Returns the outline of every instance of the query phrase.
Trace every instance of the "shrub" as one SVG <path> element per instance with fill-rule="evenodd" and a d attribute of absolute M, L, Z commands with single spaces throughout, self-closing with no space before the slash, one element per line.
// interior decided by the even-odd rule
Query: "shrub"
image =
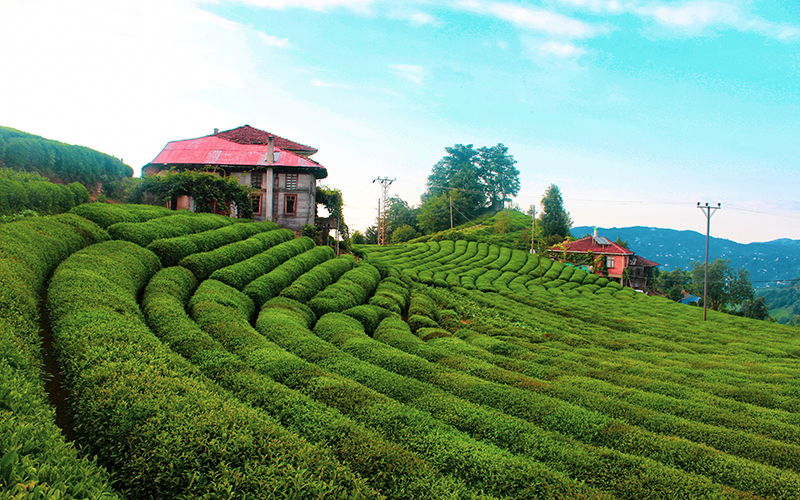
<path fill-rule="evenodd" d="M 193 254 L 181 260 L 178 264 L 192 271 L 200 282 L 210 277 L 240 289 L 258 276 L 270 270 L 303 249 L 313 248 L 313 242 L 307 238 L 300 238 L 293 241 L 294 233 L 287 229 L 280 229 L 261 233 L 244 240 L 226 245 L 212 251 Z M 257 258 L 259 254 L 264 255 L 269 264 L 261 263 Z"/>
<path fill-rule="evenodd" d="M 267 301 L 279 295 L 281 291 L 301 276 L 323 262 L 334 257 L 335 253 L 330 247 L 329 246 L 314 247 L 307 251 L 289 259 L 272 270 L 247 284 L 242 291 L 252 299 L 258 309 Z"/>
<path fill-rule="evenodd" d="M 425 328 L 438 328 L 439 324 L 431 318 L 427 316 L 416 314 L 408 318 L 408 322 L 410 329 L 411 327 L 412 332 L 417 333 L 420 329 Z"/>
<path fill-rule="evenodd" d="M 152 219 L 145 222 L 122 222 L 111 225 L 108 229 L 110 235 L 115 239 L 130 241 L 144 247 L 158 239 L 176 237 L 223 227 L 232 224 L 234 220 L 224 216 L 211 214 L 201 214 L 182 213 L 168 217 Z"/>
<path fill-rule="evenodd" d="M 92 221 L 101 227 L 107 229 L 114 224 L 122 222 L 144 222 L 156 218 L 176 215 L 180 213 L 161 206 L 124 204 L 126 205 L 122 205 L 99 203 L 87 203 L 73 208 L 70 212 Z"/>

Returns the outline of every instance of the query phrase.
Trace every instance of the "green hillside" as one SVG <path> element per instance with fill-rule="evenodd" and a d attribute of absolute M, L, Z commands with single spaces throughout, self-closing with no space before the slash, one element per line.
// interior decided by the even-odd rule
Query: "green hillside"
<path fill-rule="evenodd" d="M 700 309 L 641 294 L 534 254 L 470 238 L 362 248 L 365 259 L 342 256 L 267 223 L 247 223 L 209 214 L 183 215 L 141 206 L 78 206 L 69 214 L 0 225 L 0 371 L 0 496 L 23 497 L 31 489 L 58 498 L 325 498 L 640 499 L 645 498 L 798 499 L 800 488 L 800 329 L 710 311 L 705 323 Z M 79 451 L 58 432 L 44 387 L 39 312 L 48 312 L 41 335 L 59 359 L 67 398 L 53 399 L 60 412 L 69 412 Z M 46 291 L 46 310 L 37 300 Z"/>
<path fill-rule="evenodd" d="M 123 181 L 133 176 L 133 169 L 115 157 L 81 146 L 71 145 L 48 139 L 11 128 L 0 126 L 0 168 L 7 168 L 21 172 L 36 173 L 56 183 L 63 184 L 78 182 L 85 186 L 91 193 L 101 193 L 110 198 L 118 197 L 124 188 Z"/>

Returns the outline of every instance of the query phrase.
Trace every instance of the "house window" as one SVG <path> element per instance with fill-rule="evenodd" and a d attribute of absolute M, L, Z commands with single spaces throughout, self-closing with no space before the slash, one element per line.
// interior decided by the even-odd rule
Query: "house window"
<path fill-rule="evenodd" d="M 260 195 L 255 195 L 257 196 L 252 196 L 251 201 L 252 199 L 252 210 L 254 214 L 261 214 L 262 210 L 262 196 Z"/>
<path fill-rule="evenodd" d="M 251 175 L 251 183 L 252 187 L 256 189 L 260 189 L 262 188 L 262 184 L 263 174 L 260 172 L 252 172 Z"/>
<path fill-rule="evenodd" d="M 286 194 L 284 198 L 284 215 L 296 215 L 297 211 L 297 195 L 293 194 Z"/>
<path fill-rule="evenodd" d="M 290 190 L 296 190 L 298 185 L 298 174 L 286 174 L 285 185 L 285 189 Z"/>
<path fill-rule="evenodd" d="M 606 259 L 606 267 L 609 269 L 614 268 L 614 256 L 607 256 Z"/>

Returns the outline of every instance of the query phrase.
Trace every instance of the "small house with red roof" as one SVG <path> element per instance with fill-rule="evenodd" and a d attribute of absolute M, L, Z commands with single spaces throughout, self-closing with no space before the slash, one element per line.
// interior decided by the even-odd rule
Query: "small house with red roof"
<path fill-rule="evenodd" d="M 653 271 L 659 264 L 637 255 L 632 251 L 605 238 L 606 237 L 598 236 L 596 228 L 594 234 L 574 241 L 564 243 L 563 252 L 574 257 L 578 255 L 593 255 L 596 261 L 601 258 L 600 264 L 605 263 L 605 273 L 608 278 L 619 280 L 621 284 L 630 286 L 635 289 L 646 291 L 654 285 Z M 602 274 L 595 264 L 593 271 L 598 274 Z"/>
<path fill-rule="evenodd" d="M 252 186 L 255 191 L 252 199 L 254 220 L 276 222 L 279 226 L 299 231 L 306 225 L 317 225 L 316 214 L 316 181 L 327 177 L 327 169 L 310 158 L 318 149 L 245 125 L 226 131 L 214 130 L 213 134 L 198 138 L 173 141 L 168 143 L 157 157 L 143 168 L 143 175 L 151 175 L 172 169 L 183 170 L 191 169 L 216 172 L 220 175 L 235 177 L 240 184 Z M 172 201 L 172 209 L 192 209 L 194 201 L 185 196 Z"/>

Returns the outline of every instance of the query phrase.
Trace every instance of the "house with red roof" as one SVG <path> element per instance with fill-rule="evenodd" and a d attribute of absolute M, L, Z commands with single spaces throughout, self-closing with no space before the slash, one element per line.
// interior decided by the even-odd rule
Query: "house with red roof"
<path fill-rule="evenodd" d="M 617 279 L 622 285 L 627 285 L 637 290 L 645 291 L 652 288 L 654 282 L 653 271 L 659 264 L 637 255 L 632 251 L 605 238 L 606 237 L 598 236 L 596 228 L 594 234 L 571 242 L 564 242 L 562 251 L 573 258 L 571 260 L 580 255 L 593 255 L 595 263 L 591 270 L 597 274 L 604 274 L 610 279 Z M 605 263 L 605 274 L 601 269 Z"/>
<path fill-rule="evenodd" d="M 276 222 L 279 226 L 299 231 L 306 225 L 320 225 L 316 218 L 316 180 L 327 178 L 327 169 L 310 158 L 318 149 L 245 125 L 231 130 L 221 131 L 215 129 L 213 134 L 198 138 L 172 141 L 167 144 L 157 157 L 143 168 L 143 175 L 151 175 L 170 170 L 202 170 L 236 178 L 240 184 L 251 186 L 255 191 L 252 200 L 255 220 Z M 194 201 L 185 196 L 172 201 L 172 209 L 192 209 Z"/>

